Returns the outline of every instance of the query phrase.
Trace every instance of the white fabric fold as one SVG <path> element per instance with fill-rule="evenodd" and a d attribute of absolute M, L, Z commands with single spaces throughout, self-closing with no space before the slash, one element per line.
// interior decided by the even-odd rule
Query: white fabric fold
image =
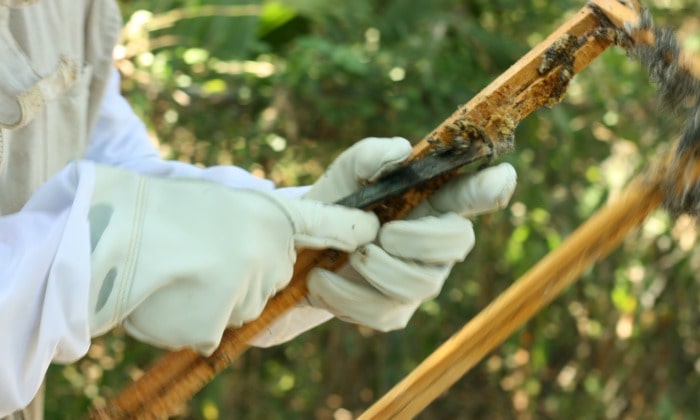
<path fill-rule="evenodd" d="M 0 218 L 0 342 L 6 343 L 0 362 L 0 417 L 29 404 L 39 388 L 50 362 L 75 362 L 87 352 L 90 340 L 87 324 L 87 305 L 90 275 L 87 212 L 94 179 L 91 164 L 76 164 L 68 167 L 39 190 L 21 212 Z"/>

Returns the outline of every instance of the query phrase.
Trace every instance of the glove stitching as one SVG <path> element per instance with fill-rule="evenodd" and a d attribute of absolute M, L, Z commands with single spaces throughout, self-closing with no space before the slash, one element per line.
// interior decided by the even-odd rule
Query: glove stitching
<path fill-rule="evenodd" d="M 127 306 L 133 282 L 133 278 L 139 249 L 143 222 L 145 215 L 147 184 L 147 179 L 139 176 L 136 188 L 136 194 L 134 206 L 135 208 L 133 224 L 134 228 L 129 242 L 124 265 L 124 271 L 121 275 L 123 280 L 117 283 L 120 285 L 118 294 L 117 305 L 114 312 L 113 324 L 118 325 L 120 319 L 126 320 L 123 314 Z"/>

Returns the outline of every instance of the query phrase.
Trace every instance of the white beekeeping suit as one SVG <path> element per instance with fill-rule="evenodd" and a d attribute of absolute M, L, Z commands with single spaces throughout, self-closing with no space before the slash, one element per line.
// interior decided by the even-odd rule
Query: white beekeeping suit
<path fill-rule="evenodd" d="M 0 4 L 0 216 L 17 212 L 34 192 L 52 175 L 64 167 L 68 161 L 81 157 L 85 150 L 90 130 L 96 119 L 99 102 L 111 68 L 111 52 L 121 26 L 120 14 L 112 1 L 68 0 L 45 1 L 47 7 L 31 7 L 32 1 L 2 0 Z M 17 418 L 42 419 L 43 406 L 41 394 L 28 408 L 13 415 Z M 67 133 L 52 142 L 47 142 L 46 130 Z M 67 350 L 66 359 L 76 359 L 84 348 Z M 12 327 L 10 320 L 0 320 L 0 327 Z M 16 316 L 32 316 L 26 308 Z M 46 22 L 46 25 L 35 25 L 34 22 Z M 57 26 L 49 22 L 61 22 Z M 10 289 L 0 286 L 1 291 Z"/>
<path fill-rule="evenodd" d="M 72 0 L 68 2 L 55 0 L 25 1 L 0 0 L 0 135 L 0 214 L 15 213 L 47 179 L 65 166 L 69 161 L 81 158 L 86 148 L 90 131 L 96 120 L 100 101 L 112 67 L 112 50 L 121 27 L 120 13 L 113 1 Z M 49 129 L 54 133 L 52 141 L 48 143 L 45 131 Z"/>
<path fill-rule="evenodd" d="M 288 284 L 298 249 L 333 247 L 350 253 L 350 263 L 338 274 L 316 269 L 308 278 L 309 294 L 304 303 L 284 316 L 251 344 L 265 346 L 280 343 L 334 316 L 381 330 L 403 328 L 420 303 L 437 295 L 453 264 L 464 259 L 474 244 L 472 224 L 460 215 L 474 215 L 505 206 L 515 186 L 515 171 L 507 164 L 487 169 L 474 178 L 459 178 L 441 190 L 404 221 L 389 223 L 380 228 L 374 214 L 328 205 L 400 164 L 410 153 L 410 144 L 405 139 L 368 139 L 347 150 L 313 187 L 276 190 L 272 184 L 236 167 L 198 168 L 192 165 L 161 160 L 144 127 L 119 92 L 119 75 L 112 67 L 112 50 L 121 27 L 120 13 L 113 0 L 0 0 L 0 344 L 0 416 L 41 419 L 41 396 L 35 400 L 50 362 L 72 363 L 86 354 L 92 338 L 120 325 L 138 340 L 168 349 L 191 347 L 206 355 L 217 347 L 224 327 L 240 325 L 258 317 L 269 297 Z"/>

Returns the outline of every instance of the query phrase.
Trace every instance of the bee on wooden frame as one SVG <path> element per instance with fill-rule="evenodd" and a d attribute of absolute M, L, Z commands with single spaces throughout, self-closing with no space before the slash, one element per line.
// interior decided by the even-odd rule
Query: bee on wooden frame
<path fill-rule="evenodd" d="M 558 38 L 543 54 L 542 61 L 538 68 L 538 75 L 544 75 L 548 73 L 557 66 L 568 65 L 573 68 L 574 54 L 581 45 L 581 40 L 574 35 L 567 33 Z"/>

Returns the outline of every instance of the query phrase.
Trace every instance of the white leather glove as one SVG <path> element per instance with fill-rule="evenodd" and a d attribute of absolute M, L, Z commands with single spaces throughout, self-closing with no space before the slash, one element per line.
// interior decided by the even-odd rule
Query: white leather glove
<path fill-rule="evenodd" d="M 336 273 L 317 268 L 310 272 L 308 301 L 314 307 L 325 309 L 343 320 L 364 325 L 383 331 L 403 328 L 421 303 L 437 295 L 454 264 L 465 259 L 475 242 L 472 224 L 465 216 L 473 216 L 506 207 L 516 185 L 516 172 L 510 164 L 503 163 L 470 176 L 462 176 L 451 181 L 410 213 L 406 219 L 387 223 L 381 227 L 377 242 L 361 247 L 350 255 L 349 264 Z M 359 142 L 343 153 L 305 196 L 310 199 L 328 202 L 334 202 L 352 193 L 368 182 L 393 169 L 408 157 L 411 151 L 410 142 L 401 138 L 370 138 Z"/>
<path fill-rule="evenodd" d="M 291 277 L 297 248 L 334 248 L 350 252 L 375 239 L 379 225 L 374 214 L 308 200 L 283 198 L 266 192 L 253 190 L 235 190 L 207 181 L 150 177 L 96 164 L 96 182 L 89 216 L 92 250 L 92 275 L 89 309 L 90 332 L 94 337 L 121 323 L 134 338 L 165 348 L 192 347 L 207 355 L 218 346 L 225 326 L 238 326 L 259 316 L 269 297 L 287 284 Z"/>

